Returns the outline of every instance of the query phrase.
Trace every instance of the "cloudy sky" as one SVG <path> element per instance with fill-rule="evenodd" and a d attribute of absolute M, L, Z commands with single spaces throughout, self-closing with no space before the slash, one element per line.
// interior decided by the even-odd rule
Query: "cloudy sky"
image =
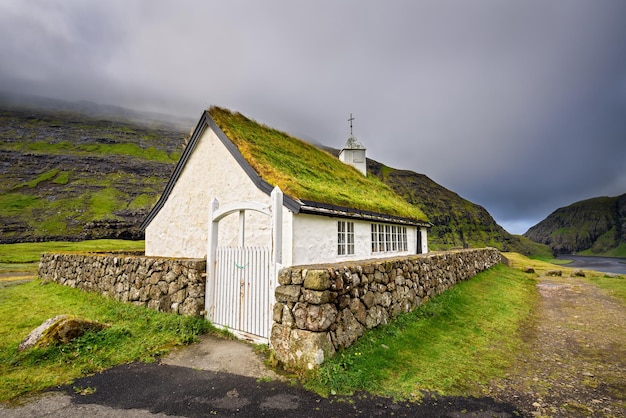
<path fill-rule="evenodd" d="M 204 108 L 214 104 L 237 110 L 261 122 L 307 140 L 340 148 L 349 134 L 348 116 L 354 114 L 354 134 L 368 149 L 368 156 L 392 167 L 417 171 L 487 209 L 508 232 L 522 233 L 558 208 L 589 197 L 626 194 L 626 0 L 502 0 L 320 1 L 104 0 L 0 0 L 0 90 L 74 100 L 85 100 L 198 118 Z"/>

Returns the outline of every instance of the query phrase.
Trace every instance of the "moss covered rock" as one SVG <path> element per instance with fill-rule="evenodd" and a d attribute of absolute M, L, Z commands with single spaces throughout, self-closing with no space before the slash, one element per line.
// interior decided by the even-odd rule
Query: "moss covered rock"
<path fill-rule="evenodd" d="M 34 347 L 41 347 L 56 344 L 65 344 L 89 331 L 99 331 L 110 326 L 99 322 L 84 319 L 71 315 L 59 315 L 47 320 L 38 327 L 33 330 L 19 345 L 19 350 L 25 350 Z"/>

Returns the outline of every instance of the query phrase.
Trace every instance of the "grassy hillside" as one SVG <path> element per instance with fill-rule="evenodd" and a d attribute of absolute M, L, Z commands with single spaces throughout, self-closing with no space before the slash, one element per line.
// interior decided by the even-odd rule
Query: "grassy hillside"
<path fill-rule="evenodd" d="M 519 236 L 511 235 L 498 225 L 486 209 L 463 198 L 433 181 L 425 175 L 406 170 L 396 170 L 373 160 L 368 160 L 368 172 L 376 176 L 386 183 L 398 194 L 408 202 L 420 208 L 428 217 L 433 226 L 429 235 L 429 246 L 433 249 L 447 249 L 467 246 L 476 247 L 490 246 L 505 251 L 515 251 L 524 254 L 550 254 L 550 250 L 546 247 Z"/>
<path fill-rule="evenodd" d="M 538 224 L 529 229 L 524 235 L 531 240 L 548 245 L 557 253 L 577 253 L 581 254 L 626 257 L 626 194 L 614 197 L 598 197 L 578 202 L 563 208 L 558 209 Z"/>
<path fill-rule="evenodd" d="M 99 238 L 142 238 L 138 226 L 162 191 L 172 170 L 182 151 L 186 135 L 180 132 L 144 127 L 134 124 L 97 119 L 70 113 L 56 113 L 31 110 L 0 109 L 0 242 L 7 243 L 24 241 L 57 240 L 75 240 Z"/>

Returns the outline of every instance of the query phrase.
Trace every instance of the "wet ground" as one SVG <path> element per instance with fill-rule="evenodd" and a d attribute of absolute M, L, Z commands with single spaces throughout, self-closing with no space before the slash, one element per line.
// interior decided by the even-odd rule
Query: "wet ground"
<path fill-rule="evenodd" d="M 567 255 L 560 255 L 556 258 L 566 260 L 572 260 L 572 263 L 566 265 L 566 267 L 583 269 L 616 274 L 626 274 L 626 259 L 624 258 L 601 257 L 589 256 Z"/>

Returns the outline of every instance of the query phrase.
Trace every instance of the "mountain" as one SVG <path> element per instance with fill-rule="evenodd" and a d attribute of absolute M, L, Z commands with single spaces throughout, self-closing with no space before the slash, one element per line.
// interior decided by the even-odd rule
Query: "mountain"
<path fill-rule="evenodd" d="M 383 181 L 408 202 L 419 207 L 429 219 L 433 226 L 429 232 L 429 249 L 434 250 L 442 250 L 455 248 L 492 246 L 502 251 L 515 251 L 526 255 L 539 254 L 549 256 L 551 252 L 549 248 L 543 245 L 535 243 L 524 237 L 510 234 L 498 225 L 486 209 L 461 197 L 456 193 L 438 184 L 425 175 L 408 170 L 400 170 L 389 167 L 377 161 L 367 158 L 367 165 L 368 175 L 374 175 Z M 341 150 L 323 146 L 318 144 L 319 147 L 336 156 Z"/>
<path fill-rule="evenodd" d="M 0 91 L 0 107 L 4 109 L 21 110 L 35 110 L 46 113 L 82 115 L 91 118 L 139 125 L 151 128 L 178 131 L 189 131 L 198 121 L 192 118 L 178 117 L 167 114 L 155 112 L 137 111 L 118 106 L 102 104 L 86 101 L 68 101 L 45 97 Z"/>
<path fill-rule="evenodd" d="M 133 123 L 94 118 L 80 114 L 19 107 L 19 109 L 0 109 L 0 243 L 32 241 L 65 240 L 69 241 L 100 238 L 142 238 L 142 233 L 138 227 L 158 198 L 181 154 L 188 135 L 182 131 L 143 126 Z"/>
<path fill-rule="evenodd" d="M 504 251 L 513 251 L 528 255 L 540 253 L 546 253 L 546 249 L 522 237 L 511 235 L 495 222 L 493 218 L 486 209 L 461 197 L 456 193 L 438 184 L 425 175 L 406 170 L 399 170 L 388 167 L 376 161 L 368 159 L 368 171 L 386 183 L 397 193 L 410 203 L 419 207 L 426 215 L 433 225 L 429 234 L 429 247 L 434 250 L 456 248 L 468 246 L 475 247 L 491 246 Z"/>
<path fill-rule="evenodd" d="M 626 256 L 626 194 L 614 197 L 598 197 L 574 203 L 566 207 L 557 209 L 544 220 L 529 229 L 524 236 L 536 242 L 548 245 L 557 253 L 565 254 L 570 253 L 579 253 L 593 255 L 620 256 Z"/>
<path fill-rule="evenodd" d="M 81 104 L 60 104 L 62 110 L 49 110 L 55 105 L 38 99 L 36 105 L 0 106 L 0 243 L 53 240 L 75 240 L 101 238 L 143 238 L 139 226 L 162 192 L 185 146 L 192 123 L 186 129 L 155 122 L 150 115 L 146 118 L 121 108 L 105 107 L 106 113 L 97 113 L 98 106 L 91 107 L 87 115 L 70 111 Z M 381 179 L 408 202 L 419 207 L 434 225 L 429 235 L 429 245 L 433 250 L 467 246 L 492 246 L 507 251 L 517 251 L 526 254 L 536 253 L 540 246 L 522 237 L 510 235 L 497 224 L 485 209 L 462 198 L 455 193 L 439 185 L 424 175 L 404 170 L 396 170 L 368 158 L 368 171 Z M 337 155 L 339 151 L 321 147 Z"/>

